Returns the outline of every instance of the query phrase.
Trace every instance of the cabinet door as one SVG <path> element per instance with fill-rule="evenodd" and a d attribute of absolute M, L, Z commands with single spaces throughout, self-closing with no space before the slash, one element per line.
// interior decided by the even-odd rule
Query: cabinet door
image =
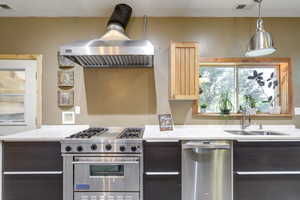
<path fill-rule="evenodd" d="M 168 97 L 172 100 L 197 100 L 198 98 L 199 82 L 198 67 L 198 62 L 199 50 L 198 43 L 192 42 L 171 42 L 170 53 L 170 97 Z"/>
<path fill-rule="evenodd" d="M 5 142 L 3 145 L 3 199 L 5 200 L 18 200 L 22 199 L 27 200 L 62 200 L 63 196 L 62 192 L 63 188 L 62 181 L 63 183 L 62 166 L 62 157 L 60 151 L 60 142 Z"/>
<path fill-rule="evenodd" d="M 181 168 L 181 146 L 179 142 L 154 142 L 147 143 L 149 142 L 145 142 L 144 145 L 144 170 L 146 173 L 149 172 L 179 172 L 180 174 Z"/>
<path fill-rule="evenodd" d="M 143 179 L 144 186 L 144 200 L 181 200 L 181 146 L 180 142 L 144 142 L 144 181 Z"/>
<path fill-rule="evenodd" d="M 181 198 L 181 190 L 180 177 L 176 176 L 169 175 L 151 176 L 145 175 L 144 178 L 144 200 L 180 200 Z"/>
<path fill-rule="evenodd" d="M 234 200 L 280 200 L 284 199 L 293 200 L 299 199 L 300 193 L 300 164 L 299 160 L 300 154 L 300 142 L 243 142 L 235 144 L 234 149 Z"/>
<path fill-rule="evenodd" d="M 62 165 L 61 147 L 59 142 L 5 142 L 3 145 L 3 168 L 5 172 L 8 171 L 62 171 Z"/>
<path fill-rule="evenodd" d="M 300 171 L 300 142 L 240 142 L 235 144 L 234 151 L 234 170 L 237 171 Z"/>
<path fill-rule="evenodd" d="M 4 181 L 4 185 L 3 200 L 19 200 L 23 199 L 26 200 L 62 200 L 62 193 L 63 189 L 62 180 L 62 175 L 5 175 Z"/>
<path fill-rule="evenodd" d="M 300 175 L 235 175 L 235 190 L 234 194 L 235 200 L 299 200 L 300 194 Z"/>

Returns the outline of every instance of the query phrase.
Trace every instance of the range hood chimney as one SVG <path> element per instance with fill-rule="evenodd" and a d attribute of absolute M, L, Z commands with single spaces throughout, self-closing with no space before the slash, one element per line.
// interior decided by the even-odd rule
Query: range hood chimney
<path fill-rule="evenodd" d="M 131 40 L 126 36 L 125 31 L 127 25 L 131 17 L 132 9 L 128 4 L 119 4 L 115 7 L 114 11 L 107 24 L 107 31 L 101 38 L 92 40 L 78 41 L 65 45 L 60 48 L 60 56 L 63 56 L 84 67 L 153 67 L 154 48 L 150 41 L 146 40 Z"/>

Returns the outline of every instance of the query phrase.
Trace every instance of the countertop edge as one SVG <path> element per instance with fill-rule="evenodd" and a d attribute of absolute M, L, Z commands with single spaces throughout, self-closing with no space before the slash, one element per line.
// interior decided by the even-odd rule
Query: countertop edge
<path fill-rule="evenodd" d="M 37 138 L 31 137 L 33 138 L 14 138 L 0 139 L 0 142 L 59 142 L 64 139 L 62 138 L 41 138 L 35 137 Z"/>
<path fill-rule="evenodd" d="M 271 127 L 280 128 L 286 132 L 291 132 L 291 135 L 277 136 L 245 136 L 231 135 L 225 132 L 226 129 L 222 125 L 218 125 L 213 128 L 208 125 L 199 125 L 175 126 L 174 131 L 169 131 L 163 132 L 159 131 L 159 126 L 155 125 L 145 125 L 145 132 L 143 138 L 144 141 L 171 141 L 188 140 L 220 140 L 245 141 L 300 141 L 300 129 L 296 129 L 293 125 L 283 126 L 282 125 L 276 126 Z M 18 133 L 6 136 L 0 136 L 0 142 L 59 142 L 70 135 L 85 129 L 89 127 L 89 125 L 44 125 L 41 129 L 37 129 Z M 191 131 L 193 132 L 186 135 L 182 133 L 186 131 Z M 237 126 L 233 125 L 226 127 L 236 128 Z M 208 133 L 203 133 L 203 130 L 210 132 Z M 211 131 L 215 131 L 215 133 L 210 133 Z"/>
<path fill-rule="evenodd" d="M 160 131 L 159 126 L 155 125 L 148 125 L 146 127 L 143 139 L 147 141 L 164 141 L 195 140 L 229 140 L 246 142 L 249 141 L 300 141 L 300 129 L 296 129 L 294 125 L 266 125 L 263 130 L 268 131 L 281 132 L 286 135 L 277 135 L 267 136 L 255 135 L 249 136 L 237 135 L 231 134 L 226 132 L 226 130 L 236 130 L 241 128 L 237 125 L 219 125 L 215 126 L 207 125 L 184 125 L 174 126 L 174 131 Z M 247 130 L 259 130 L 254 126 Z"/>
<path fill-rule="evenodd" d="M 3 142 L 59 142 L 65 138 L 73 134 L 85 129 L 89 128 L 89 125 L 43 125 L 40 129 L 36 129 L 17 133 L 9 135 L 4 136 L 0 136 L 0 141 Z"/>

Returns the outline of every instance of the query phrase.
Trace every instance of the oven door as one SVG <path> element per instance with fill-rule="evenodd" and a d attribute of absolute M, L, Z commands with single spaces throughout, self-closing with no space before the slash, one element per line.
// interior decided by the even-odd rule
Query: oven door
<path fill-rule="evenodd" d="M 139 191 L 140 187 L 140 162 L 139 157 L 75 157 L 73 164 L 74 164 L 74 191 L 111 191 L 109 192 L 120 191 L 124 192 L 129 191 Z"/>

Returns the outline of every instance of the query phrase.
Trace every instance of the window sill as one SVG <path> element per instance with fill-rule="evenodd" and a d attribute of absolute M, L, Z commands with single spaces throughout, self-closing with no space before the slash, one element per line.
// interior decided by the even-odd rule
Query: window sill
<path fill-rule="evenodd" d="M 235 113 L 227 115 L 222 115 L 218 113 L 196 113 L 192 115 L 194 116 L 192 117 L 197 118 L 215 118 L 220 119 L 229 118 L 238 119 L 242 117 L 242 114 Z M 293 116 L 294 115 L 289 113 L 277 114 L 272 114 L 263 113 L 259 114 L 251 115 L 251 117 L 256 118 L 292 118 Z"/>

